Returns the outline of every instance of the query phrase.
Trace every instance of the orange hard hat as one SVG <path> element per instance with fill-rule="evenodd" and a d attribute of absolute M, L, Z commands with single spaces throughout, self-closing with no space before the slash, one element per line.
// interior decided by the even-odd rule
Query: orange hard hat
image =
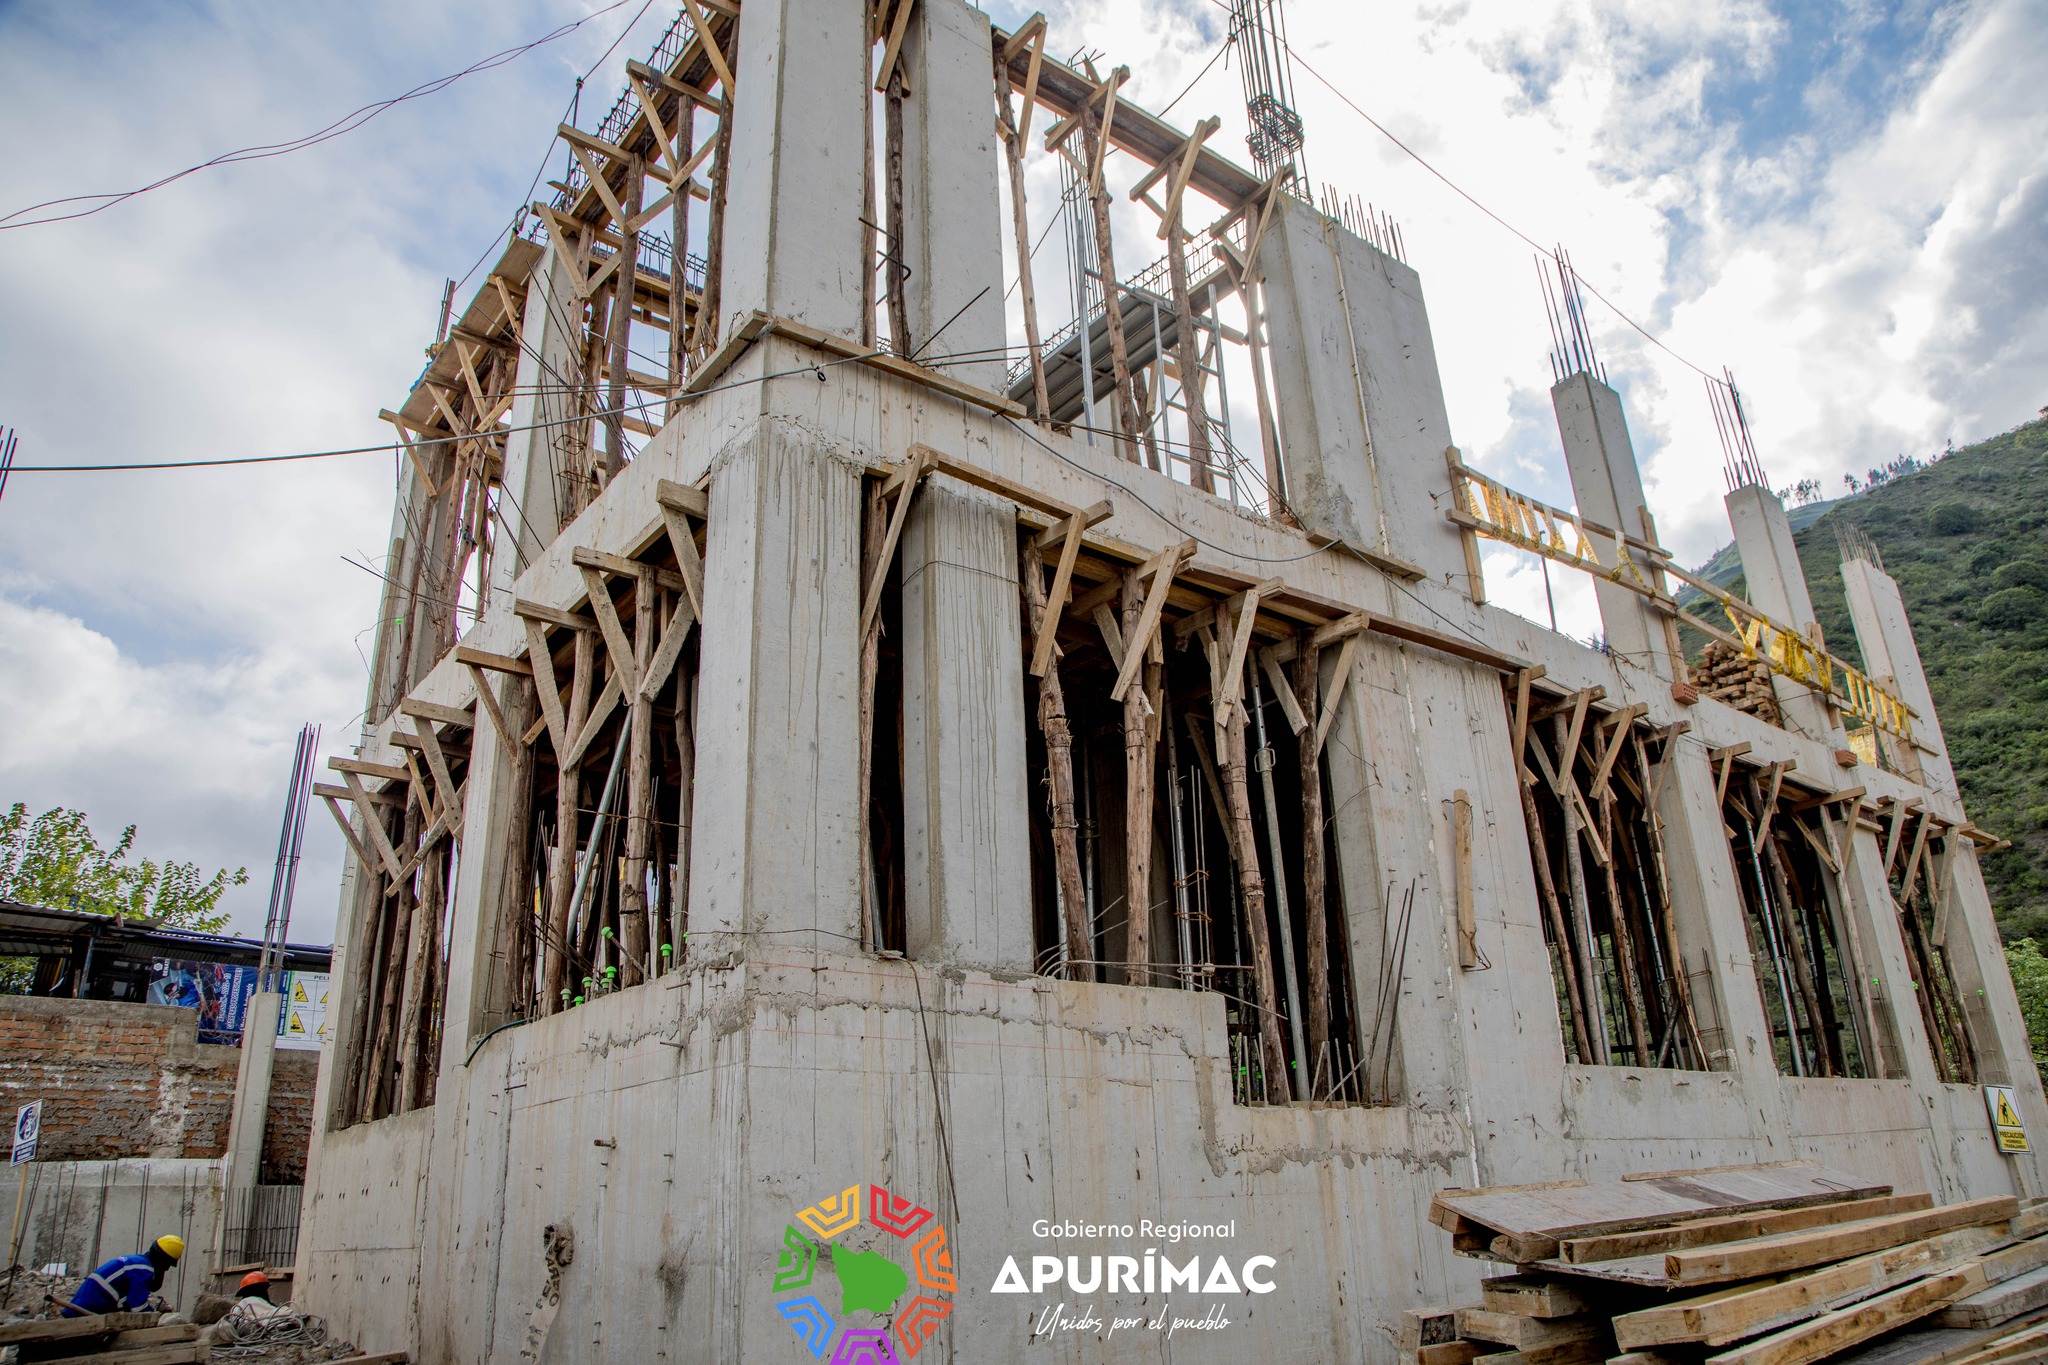
<path fill-rule="evenodd" d="M 268 1285 L 269 1281 L 267 1276 L 262 1270 L 248 1272 L 241 1280 L 238 1288 L 245 1289 L 255 1286 Z"/>

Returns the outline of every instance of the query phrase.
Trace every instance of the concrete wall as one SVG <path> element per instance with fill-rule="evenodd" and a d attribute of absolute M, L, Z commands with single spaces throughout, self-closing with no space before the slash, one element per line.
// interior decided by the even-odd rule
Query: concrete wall
<path fill-rule="evenodd" d="M 212 1288 L 206 1272 L 217 1263 L 215 1244 L 221 1204 L 221 1173 L 219 1160 L 149 1159 L 108 1161 L 39 1161 L 28 1166 L 28 1202 L 19 1263 L 34 1269 L 60 1263 L 69 1277 L 80 1280 L 105 1260 L 143 1250 L 159 1236 L 177 1233 L 188 1247 L 180 1266 L 167 1276 L 161 1293 L 181 1311 L 190 1312 L 200 1293 Z"/>
<path fill-rule="evenodd" d="M 41 1098 L 46 1102 L 40 1157 L 56 1162 L 140 1157 L 205 1159 L 222 1155 L 227 1139 L 241 1050 L 197 1043 L 197 1011 L 169 1006 L 0 995 L 0 1113 Z M 283 1049 L 276 1054 L 264 1140 L 262 1178 L 265 1183 L 290 1183 L 303 1178 L 319 1054 Z"/>

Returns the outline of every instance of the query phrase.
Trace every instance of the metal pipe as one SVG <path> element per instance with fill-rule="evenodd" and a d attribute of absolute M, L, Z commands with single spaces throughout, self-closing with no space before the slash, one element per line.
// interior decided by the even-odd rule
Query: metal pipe
<path fill-rule="evenodd" d="M 1285 869 L 1272 774 L 1274 754 L 1268 743 L 1263 715 L 1265 705 L 1262 687 L 1255 672 L 1252 677 L 1253 715 L 1259 748 L 1253 763 L 1260 773 L 1273 875 L 1269 880 L 1278 917 L 1288 1009 L 1288 1022 L 1295 1055 L 1295 1069 L 1305 1083 L 1308 1060 L 1296 972 L 1294 945 L 1286 890 Z"/>
<path fill-rule="evenodd" d="M 1759 911 L 1765 930 L 1766 945 L 1770 950 L 1779 986 L 1788 1039 L 1788 1046 L 1796 1076 L 1807 1075 L 1801 1053 L 1801 1039 L 1792 996 L 1792 990 L 1783 961 L 1784 951 L 1778 940 L 1776 918 L 1765 882 L 1755 838 L 1755 830 L 1745 814 L 1742 826 L 1749 846 L 1751 867 L 1756 879 Z"/>
<path fill-rule="evenodd" d="M 1183 775 L 1178 762 L 1175 728 L 1170 722 L 1170 704 L 1162 699 L 1162 705 L 1168 707 L 1169 715 L 1161 720 L 1166 739 L 1170 794 L 1169 800 L 1171 854 L 1173 861 L 1174 895 L 1180 957 L 1180 974 L 1182 989 L 1193 989 L 1193 951 L 1188 881 L 1189 876 L 1182 824 L 1182 789 Z"/>
<path fill-rule="evenodd" d="M 580 862 L 568 909 L 566 933 L 572 942 L 577 937 L 578 913 L 593 869 L 597 862 L 597 852 L 605 834 L 624 754 L 627 747 L 623 730 L 617 743 L 585 854 Z"/>
<path fill-rule="evenodd" d="M 1086 733 L 1076 736 L 1080 750 L 1080 777 L 1077 784 L 1081 807 L 1080 818 L 1081 851 L 1083 855 L 1083 871 L 1085 910 L 1091 951 L 1098 959 L 1102 954 L 1097 936 L 1098 902 L 1095 861 L 1097 833 L 1094 817 L 1093 775 L 1092 764 Z"/>

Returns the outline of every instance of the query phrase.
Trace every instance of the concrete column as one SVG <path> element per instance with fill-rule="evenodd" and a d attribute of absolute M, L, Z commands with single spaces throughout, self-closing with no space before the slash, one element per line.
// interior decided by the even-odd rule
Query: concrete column
<path fill-rule="evenodd" d="M 912 958 L 1028 972 L 1033 958 L 1024 702 L 1015 518 L 1011 505 L 936 475 L 919 493 L 904 531 L 901 553 L 904 758 L 908 950 Z"/>
<path fill-rule="evenodd" d="M 730 336 L 736 320 L 757 309 L 855 339 L 861 335 L 862 274 L 866 266 L 863 230 L 865 96 L 870 50 L 865 0 L 753 0 L 740 27 L 731 169 L 728 181 L 723 260 L 721 336 Z"/>
<path fill-rule="evenodd" d="M 479 700 L 466 780 L 462 825 L 457 831 L 445 945 L 447 972 L 443 1002 L 442 1067 L 460 1064 L 475 1036 L 487 1025 L 482 1015 L 490 1006 L 495 940 L 493 920 L 497 917 L 507 857 L 513 765 Z"/>
<path fill-rule="evenodd" d="M 912 272 L 906 286 L 913 350 L 949 375 L 991 390 L 1001 390 L 1006 375 L 1002 248 L 1001 151 L 994 129 L 995 90 L 988 15 L 960 0 L 923 0 L 912 15 L 902 54 L 908 92 L 904 104 L 904 193 L 909 235 L 905 253 Z M 943 357 L 976 353 L 984 358 L 952 364 Z"/>
<path fill-rule="evenodd" d="M 263 1141 L 266 1124 L 277 1034 L 283 998 L 278 991 L 264 991 L 251 996 L 246 1009 L 228 1141 L 224 1192 L 253 1189 L 259 1182 Z"/>
<path fill-rule="evenodd" d="M 1847 558 L 1841 564 L 1845 594 L 1866 671 L 1877 681 L 1888 684 L 1915 713 L 1912 726 L 1915 749 L 1894 743 L 1893 756 L 1897 766 L 1946 797 L 1959 803 L 1959 796 L 1944 737 L 1897 582 L 1877 566 L 1861 558 Z"/>
<path fill-rule="evenodd" d="M 859 942 L 858 661 L 861 464 L 794 428 L 764 418 L 754 434 L 737 443 L 713 465 L 699 685 L 695 826 L 689 916 L 692 957 L 727 951 L 715 942 L 718 934 L 773 932 L 778 951 L 802 950 L 802 932 L 816 932 L 823 948 L 845 952 Z"/>
<path fill-rule="evenodd" d="M 1419 275 L 1297 199 L 1279 197 L 1256 264 L 1264 279 L 1288 501 L 1306 527 L 1411 564 L 1436 581 L 1462 584 L 1466 573 L 1460 536 L 1444 514 L 1450 507 L 1450 479 L 1445 458 L 1451 436 Z"/>
<path fill-rule="evenodd" d="M 561 257 L 550 247 L 530 271 L 520 330 L 522 344 L 517 363 L 515 395 L 508 419 L 513 430 L 506 440 L 499 518 L 489 582 L 493 601 L 509 595 L 515 580 L 559 532 L 553 446 L 570 428 L 540 425 L 570 416 L 575 399 L 576 333 L 582 310 Z"/>
<path fill-rule="evenodd" d="M 1724 498 L 1746 579 L 1748 600 L 1761 611 L 1782 624 L 1805 633 L 1816 619 L 1783 501 L 1766 488 L 1744 484 Z M 1840 726 L 1829 718 L 1826 705 L 1802 684 L 1773 675 L 1776 697 L 1789 722 L 1818 739 L 1839 746 L 1847 742 Z"/>
<path fill-rule="evenodd" d="M 1640 473 L 1618 394 L 1605 383 L 1582 371 L 1554 384 L 1551 395 L 1579 514 L 1632 536 L 1643 537 L 1644 500 Z M 1669 680 L 1677 677 L 1664 625 L 1638 592 L 1598 578 L 1594 584 L 1608 642 L 1615 652 Z M 1595 547 L 1604 563 L 1615 564 L 1618 547 L 1606 538 L 1594 536 Z M 1645 562 L 1641 554 L 1630 553 L 1639 566 Z"/>

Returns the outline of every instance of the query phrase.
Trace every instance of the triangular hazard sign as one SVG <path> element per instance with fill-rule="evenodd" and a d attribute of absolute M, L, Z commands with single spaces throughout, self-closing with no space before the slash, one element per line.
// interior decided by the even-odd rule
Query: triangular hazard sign
<path fill-rule="evenodd" d="M 288 1034 L 292 1036 L 303 1036 L 306 1030 L 297 1010 L 293 1010 L 289 1015 Z"/>
<path fill-rule="evenodd" d="M 2022 1122 L 2006 1093 L 1999 1091 L 1996 1096 L 1996 1110 L 1995 1125 L 2001 1127 L 2023 1127 Z"/>
<path fill-rule="evenodd" d="M 295 981 L 294 986 L 293 1003 L 298 1004 L 310 1003 L 307 991 L 302 981 Z"/>

